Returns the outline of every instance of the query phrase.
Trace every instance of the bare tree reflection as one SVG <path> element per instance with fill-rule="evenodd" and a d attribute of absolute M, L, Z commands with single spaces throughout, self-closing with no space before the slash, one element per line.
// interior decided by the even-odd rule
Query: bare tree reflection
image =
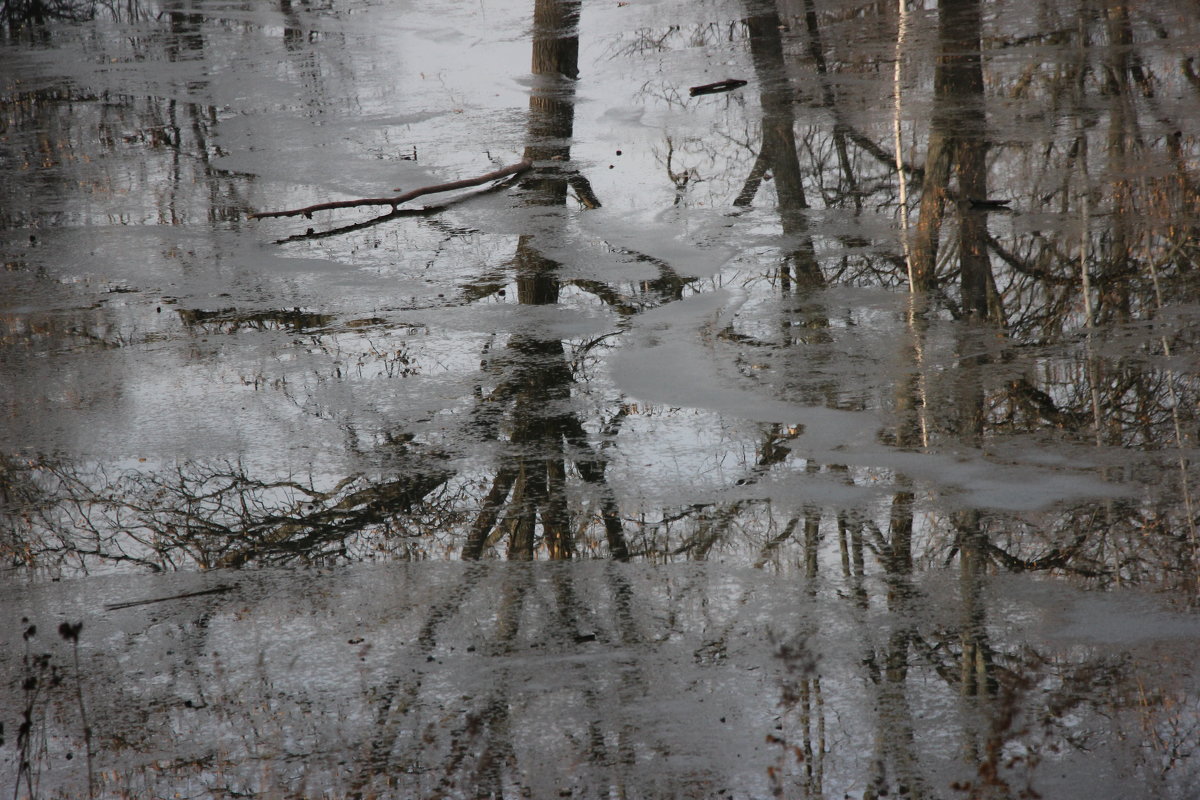
<path fill-rule="evenodd" d="M 594 451 L 570 401 L 574 380 L 562 340 L 517 332 L 507 343 L 504 356 L 492 360 L 498 383 L 484 399 L 477 416 L 484 429 L 498 434 L 501 408 L 508 406 L 510 460 L 498 470 L 462 550 L 463 558 L 474 559 L 507 535 L 509 559 L 529 560 L 542 546 L 551 559 L 571 558 L 576 553 L 575 522 L 567 498 L 569 465 L 573 465 L 584 482 L 598 492 L 599 513 L 611 555 L 622 561 L 630 556 L 615 498 L 605 480 L 605 464 Z M 586 208 L 599 205 L 585 178 L 569 167 L 574 115 L 574 84 L 578 76 L 578 2 L 540 0 L 535 4 L 532 69 L 539 82 L 531 96 L 526 157 L 540 165 L 535 175 L 521 183 L 527 203 L 545 209 L 565 209 L 569 186 L 574 186 Z M 513 263 L 519 304 L 531 306 L 555 305 L 559 300 L 559 265 L 538 250 L 554 246 L 553 224 L 537 234 L 522 234 Z"/>
<path fill-rule="evenodd" d="M 748 38 L 761 93 L 763 138 L 760 154 L 735 205 L 746 205 L 754 195 L 763 176 L 769 171 L 773 178 L 784 235 L 796 241 L 795 249 L 788 258 L 791 269 L 786 266 L 780 271 L 780 280 L 786 291 L 794 280 L 800 290 L 816 289 L 824 285 L 824 279 L 814 256 L 812 241 L 803 213 L 808 206 L 800 170 L 795 134 L 794 104 L 785 66 L 780 36 L 781 22 L 773 8 L 767 13 L 759 13 L 747 17 Z"/>
<path fill-rule="evenodd" d="M 1200 83 L 1179 35 L 1149 7 L 1032 7 L 1049 27 L 1030 33 L 1010 2 L 985 17 L 977 0 L 943 0 L 924 33 L 933 50 L 913 52 L 914 94 L 931 99 L 931 119 L 905 120 L 922 146 L 914 280 L 928 296 L 906 326 L 892 304 L 836 298 L 841 286 L 895 287 L 902 278 L 889 233 L 843 235 L 837 226 L 897 208 L 892 155 L 873 143 L 870 112 L 888 93 L 871 37 L 895 26 L 895 5 L 852 7 L 820 2 L 745 3 L 730 20 L 637 28 L 613 47 L 624 55 L 720 42 L 741 50 L 756 79 L 759 119 L 739 120 L 719 146 L 669 140 L 671 180 L 684 184 L 685 147 L 709 147 L 735 215 L 772 183 L 784 244 L 704 282 L 684 279 L 666 261 L 623 250 L 659 276 L 632 291 L 594 279 L 568 278 L 571 215 L 602 200 L 572 162 L 581 4 L 570 0 L 534 4 L 533 75 L 525 153 L 538 167 L 513 193 L 536 220 L 503 244 L 502 263 L 463 290 L 468 304 L 496 300 L 511 280 L 525 327 L 494 337 L 474 395 L 443 415 L 464 428 L 456 453 L 396 419 L 333 424 L 351 456 L 379 466 L 331 476 L 266 470 L 234 458 L 125 466 L 11 449 L 0 461 L 1 551 L 7 563 L 64 575 L 113 564 L 132 571 L 428 558 L 564 560 L 591 554 L 653 562 L 723 556 L 793 576 L 814 619 L 841 612 L 853 663 L 834 669 L 807 649 L 820 630 L 802 619 L 796 636 L 773 645 L 786 669 L 769 729 L 780 767 L 759 784 L 783 796 L 822 796 L 841 779 L 874 795 L 938 796 L 923 703 L 958 709 L 949 734 L 968 797 L 1033 795 L 1038 757 L 1085 751 L 1110 721 L 1158 785 L 1187 773 L 1196 738 L 1186 710 L 1195 690 L 1185 683 L 1144 689 L 1130 664 L 1085 651 L 1053 652 L 1006 628 L 992 575 L 1030 573 L 1082 587 L 1152 586 L 1183 607 L 1196 602 L 1197 552 L 1194 458 L 1200 391 L 1194 366 L 1200 201 L 1195 120 Z M 1114 483 L 1112 497 L 1013 511 L 963 499 L 962 487 L 871 464 L 824 464 L 802 456 L 804 429 L 783 424 L 746 425 L 695 459 L 733 464 L 699 500 L 663 507 L 639 499 L 634 477 L 613 481 L 611 455 L 640 409 L 609 392 L 600 411 L 585 411 L 580 352 L 599 361 L 622 328 L 579 345 L 544 323 L 545 311 L 582 293 L 621 320 L 723 282 L 749 294 L 754 311 L 734 314 L 709 338 L 728 375 L 764 397 L 873 413 L 887 421 L 867 452 L 893 465 L 939 456 L 1044 475 L 1085 474 Z M 572 571 L 476 563 L 422 605 L 414 653 L 433 664 L 468 616 L 499 665 L 454 706 L 430 711 L 428 674 L 390 669 L 359 702 L 371 721 L 350 783 L 361 797 L 385 792 L 390 777 L 419 775 L 428 792 L 530 793 L 514 743 L 521 717 L 510 657 L 539 641 L 570 657 L 580 644 L 646 645 L 638 626 L 656 624 L 615 565 L 591 598 Z M 213 167 L 221 109 L 189 100 L 185 84 L 178 97 L 83 104 L 79 88 L 36 89 L 7 96 L 15 162 L 42 166 L 65 184 L 81 178 L 55 161 L 110 152 L 121 142 L 157 159 L 164 191 L 145 201 L 155 223 L 233 223 L 242 185 Z M 567 748 L 614 796 L 633 793 L 626 779 L 639 754 L 670 747 L 601 712 L 609 697 L 636 704 L 655 684 L 629 661 L 570 663 L 585 714 Z M 186 343 L 211 335 L 278 334 L 284 353 L 324 354 L 312 382 L 342 380 L 339 335 L 401 325 L 370 312 L 343 322 L 331 309 L 238 308 L 221 303 L 170 314 Z M 7 309 L 0 320 L 6 363 L 24 365 L 70 348 L 88 355 L 152 341 L 110 328 L 103 311 L 74 306 L 48 318 Z M 166 58 L 183 62 L 210 47 L 194 5 L 172 3 L 161 20 Z M 870 392 L 846 388 L 856 329 L 876 324 L 887 355 L 869 359 Z M 777 476 L 834 479 L 867 499 L 813 502 L 767 484 Z M 421 377 L 420 345 L 395 345 L 363 357 L 388 378 Z M 302 63 L 313 33 L 294 4 L 282 1 L 286 47 Z M 308 390 L 261 375 L 261 385 L 305 413 L 320 413 Z M 5 242 L 5 270 L 35 281 L 30 258 Z M 36 202 L 11 203 L 2 212 L 12 229 L 36 219 Z M 719 662 L 729 643 L 722 632 L 696 648 L 696 662 Z M 681 87 L 655 77 L 664 102 L 683 108 Z M 78 145 L 79 118 L 95 121 L 100 141 Z M 6 413 L 33 399 L 4 395 Z M 1000 216 L 993 194 L 1011 203 L 1013 215 Z M 839 765 L 839 747 L 854 750 L 852 766 Z M 545 631 L 527 620 L 549 608 Z M 671 609 L 657 633 L 672 637 Z M 830 732 L 851 717 L 861 729 Z"/>
<path fill-rule="evenodd" d="M 84 22 L 94 19 L 104 5 L 96 0 L 4 0 L 0 6 L 0 16 L 12 34 L 24 29 L 31 32 L 52 21 L 61 21 Z M 137 8 L 139 4 L 133 3 L 132 7 Z"/>
<path fill-rule="evenodd" d="M 989 313 L 988 297 L 992 281 L 986 242 L 988 201 L 986 119 L 983 91 L 981 9 L 977 0 L 941 0 L 938 17 L 939 53 L 934 81 L 934 110 L 930 126 L 918 221 L 912 243 L 913 276 L 918 289 L 927 292 L 938 289 L 937 265 L 943 216 L 948 201 L 952 199 L 957 212 L 962 313 L 984 319 Z M 951 191 L 951 177 L 957 177 L 957 190 Z"/>

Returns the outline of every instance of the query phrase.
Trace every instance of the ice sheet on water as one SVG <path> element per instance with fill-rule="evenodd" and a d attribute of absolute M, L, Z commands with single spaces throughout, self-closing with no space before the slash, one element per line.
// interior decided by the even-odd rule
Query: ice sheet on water
<path fill-rule="evenodd" d="M 581 216 L 581 227 L 616 248 L 622 248 L 651 257 L 667 264 L 681 276 L 706 278 L 713 276 L 737 254 L 737 249 L 727 242 L 714 223 L 724 218 L 711 213 L 692 211 L 685 213 L 669 212 L 654 219 L 628 215 L 617 210 L 600 208 Z"/>
<path fill-rule="evenodd" d="M 817 696 L 828 749 L 822 753 L 827 788 L 839 795 L 862 779 L 861 751 L 870 750 L 881 724 L 908 729 L 932 781 L 961 776 L 961 740 L 976 712 L 920 658 L 909 664 L 908 699 L 920 713 L 908 713 L 870 680 L 870 663 L 899 631 L 920 631 L 934 640 L 962 614 L 959 572 L 931 571 L 920 578 L 901 610 L 859 605 L 830 587 L 758 570 L 701 564 L 650 567 L 597 562 L 525 564 L 494 563 L 367 566 L 342 569 L 97 577 L 30 585 L 0 584 L 0 668 L 13 677 L 32 667 L 21 659 L 28 646 L 63 667 L 71 662 L 70 646 L 53 633 L 61 621 L 82 622 L 80 686 L 90 715 L 98 770 L 116 791 L 145 779 L 147 796 L 219 779 L 267 788 L 294 779 L 290 766 L 301 762 L 307 791 L 341 793 L 357 780 L 388 779 L 393 792 L 424 795 L 449 773 L 464 792 L 491 775 L 478 758 L 502 743 L 515 780 L 524 781 L 534 796 L 552 796 L 565 787 L 592 797 L 614 782 L 638 786 L 640 797 L 668 797 L 707 785 L 758 796 L 769 790 L 769 772 L 784 763 L 777 740 L 799 743 L 812 719 L 795 702 L 801 691 Z M 1196 619 L 1130 593 L 1100 597 L 1019 575 L 983 584 L 984 608 L 1006 622 L 988 634 L 996 653 L 1062 647 L 1090 638 L 1084 665 L 1116 656 L 1139 667 L 1138 680 L 1151 687 L 1159 678 L 1149 640 L 1173 638 L 1177 658 L 1196 651 Z M 58 714 L 35 718 L 46 729 L 48 749 L 36 766 L 48 794 L 86 789 L 84 759 L 63 756 L 82 747 L 73 697 L 64 690 Z M 1060 703 L 1069 691 L 1073 734 L 1092 734 L 1089 755 L 1110 762 L 1130 757 L 1121 737 L 1103 736 L 1114 722 L 1111 696 L 1075 684 L 1053 688 Z M 1081 766 L 1069 749 L 1034 774 L 1048 781 Z M 1018 712 L 1038 718 L 1042 692 L 1033 688 L 1015 698 Z M 19 680 L 0 684 L 1 707 L 25 707 Z M 1115 768 L 1111 786 L 1135 790 L 1139 776 Z M 15 751 L 8 747 L 0 760 L 0 779 L 12 783 Z M 1039 743 L 1033 734 L 1011 746 Z"/>
<path fill-rule="evenodd" d="M 718 352 L 717 334 L 730 324 L 747 297 L 734 290 L 715 290 L 640 314 L 609 364 L 615 384 L 630 397 L 662 406 L 710 410 L 723 417 L 803 427 L 803 434 L 787 445 L 794 453 L 827 464 L 873 468 L 945 488 L 951 504 L 1013 511 L 1043 509 L 1064 501 L 1129 496 L 1130 489 L 1103 480 L 1088 472 L 1065 469 L 1062 457 L 1033 445 L 1005 450 L 1005 463 L 988 457 L 982 449 L 963 446 L 944 453 L 903 450 L 881 443 L 878 435 L 885 423 L 885 415 L 868 410 L 850 411 L 786 401 L 779 386 L 750 381 Z M 787 490 L 778 499 L 787 501 Z M 803 359 L 799 351 L 792 358 Z"/>
<path fill-rule="evenodd" d="M 1061 625 L 1056 628 L 1055 634 L 1065 640 L 1078 640 L 1085 643 L 1099 643 L 1124 646 L 1156 642 L 1183 641 L 1200 642 L 1200 617 L 1166 609 L 1151 596 L 1131 592 L 1119 594 L 1087 595 L 1076 597 L 1063 609 Z"/>

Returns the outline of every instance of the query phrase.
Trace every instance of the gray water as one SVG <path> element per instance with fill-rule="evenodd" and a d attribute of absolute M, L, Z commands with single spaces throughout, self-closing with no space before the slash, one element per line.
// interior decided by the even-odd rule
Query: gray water
<path fill-rule="evenodd" d="M 1200 7 L 947 0 L 928 7 L 817 2 L 209 2 L 46 5 L 10 0 L 0 14 L 0 555 L 0 789 L 19 797 L 752 797 L 1109 798 L 1195 796 L 1197 731 L 1197 339 L 1200 332 Z M 391 206 L 385 198 L 506 168 L 516 174 Z M 382 198 L 382 202 L 278 216 L 317 204 Z"/>

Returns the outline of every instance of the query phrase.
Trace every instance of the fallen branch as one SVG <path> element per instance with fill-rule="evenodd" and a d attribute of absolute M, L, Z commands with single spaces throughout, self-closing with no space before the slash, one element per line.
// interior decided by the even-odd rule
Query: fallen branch
<path fill-rule="evenodd" d="M 524 159 L 517 163 L 477 177 L 418 188 L 392 197 L 382 198 L 368 198 L 320 203 L 301 208 L 279 211 L 255 213 L 249 216 L 254 219 L 295 216 L 302 215 L 309 219 L 315 211 L 366 206 L 390 206 L 394 212 L 400 204 L 424 195 L 444 192 L 476 186 L 506 177 L 524 172 L 532 168 L 532 160 Z"/>

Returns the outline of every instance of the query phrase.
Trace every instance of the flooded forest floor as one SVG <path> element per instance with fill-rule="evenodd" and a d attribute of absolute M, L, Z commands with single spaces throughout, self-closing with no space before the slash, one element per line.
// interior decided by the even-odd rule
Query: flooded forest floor
<path fill-rule="evenodd" d="M 1200 8 L 1193 3 L 934 0 L 924 4 L 802 0 L 437 2 L 182 0 L 5 0 L 0 6 L 0 753 L 0 790 L 18 798 L 542 798 L 1191 798 L 1200 782 L 1198 418 L 1200 377 Z"/>

